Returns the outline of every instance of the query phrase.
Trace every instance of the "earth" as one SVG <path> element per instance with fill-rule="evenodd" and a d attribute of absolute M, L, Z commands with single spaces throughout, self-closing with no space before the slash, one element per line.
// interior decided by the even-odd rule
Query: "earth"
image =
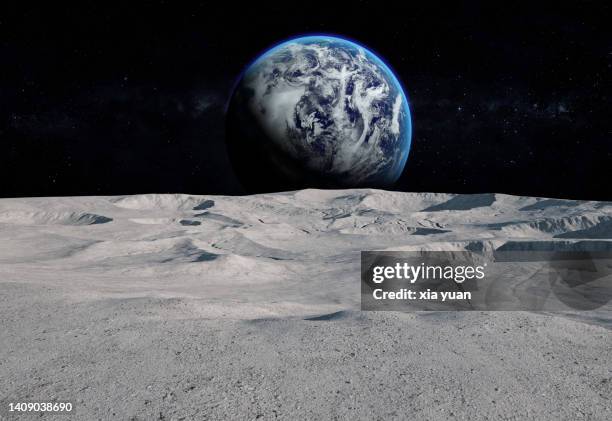
<path fill-rule="evenodd" d="M 234 91 L 228 108 L 226 124 L 228 151 L 234 167 L 245 188 L 251 192 L 286 190 L 308 187 L 341 188 L 356 187 L 389 187 L 399 178 L 407 161 L 411 140 L 411 119 L 408 101 L 400 83 L 388 66 L 372 52 L 353 42 L 332 36 L 309 36 L 290 40 L 272 48 L 257 58 L 243 73 Z"/>

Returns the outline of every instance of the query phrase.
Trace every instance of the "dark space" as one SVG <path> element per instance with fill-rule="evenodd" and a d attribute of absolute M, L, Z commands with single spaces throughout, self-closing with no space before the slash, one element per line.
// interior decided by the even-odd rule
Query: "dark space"
<path fill-rule="evenodd" d="M 12 9 L 0 15 L 2 69 L 0 76 L 0 197 L 35 196 L 100 195 L 144 193 L 243 194 L 225 152 L 224 110 L 234 84 L 245 65 L 271 45 L 294 36 L 312 33 L 330 33 L 354 39 L 378 53 L 394 70 L 408 92 L 413 121 L 412 147 L 405 170 L 394 190 L 469 193 L 489 192 L 583 199 L 611 200 L 612 150 L 609 101 L 612 64 L 610 9 L 604 2 L 577 3 L 572 6 L 533 4 L 506 8 L 473 3 L 449 8 L 363 1 L 339 5 L 309 3 L 306 10 L 288 2 L 247 7 L 236 3 L 191 5 L 161 2 L 133 3 L 114 8 L 82 4 L 77 8 L 55 6 Z"/>

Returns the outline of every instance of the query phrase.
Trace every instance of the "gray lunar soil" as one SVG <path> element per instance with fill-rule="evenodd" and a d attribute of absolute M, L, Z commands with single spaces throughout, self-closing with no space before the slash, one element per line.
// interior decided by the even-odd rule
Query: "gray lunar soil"
<path fill-rule="evenodd" d="M 518 243 L 522 249 L 561 245 L 566 249 L 588 244 L 600 250 L 612 250 L 612 203 L 523 197 L 495 194 L 465 195 L 387 192 L 376 190 L 305 191 L 238 197 L 148 194 L 136 196 L 107 197 L 0 199 L 0 419 L 151 420 L 286 419 L 455 419 L 612 420 L 612 318 L 609 311 L 546 313 L 524 312 L 360 312 L 360 250 L 490 250 Z M 7 402 L 42 402 L 71 401 L 76 407 L 71 415 L 9 414 Z"/>

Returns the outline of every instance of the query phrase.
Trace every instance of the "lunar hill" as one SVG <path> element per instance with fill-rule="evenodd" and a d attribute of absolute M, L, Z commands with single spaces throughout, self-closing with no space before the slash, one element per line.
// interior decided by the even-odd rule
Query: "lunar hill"
<path fill-rule="evenodd" d="M 508 250 L 612 250 L 612 203 L 550 199 L 492 194 L 461 195 L 430 193 L 402 193 L 368 190 L 312 190 L 238 197 L 152 194 L 116 197 L 0 199 L 0 273 L 20 281 L 45 278 L 46 286 L 70 283 L 69 294 L 106 297 L 146 296 L 196 298 L 201 314 L 213 317 L 248 318 L 309 315 L 357 308 L 359 295 L 346 292 L 357 291 L 359 275 L 359 252 L 363 250 L 467 250 L 477 251 Z M 73 285 L 75 276 L 84 280 Z"/>

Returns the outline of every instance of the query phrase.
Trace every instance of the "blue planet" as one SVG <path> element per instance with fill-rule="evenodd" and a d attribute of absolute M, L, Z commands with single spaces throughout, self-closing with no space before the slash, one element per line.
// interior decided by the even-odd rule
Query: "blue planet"
<path fill-rule="evenodd" d="M 401 175 L 409 154 L 412 130 L 411 115 L 406 95 L 398 79 L 384 62 L 368 49 L 354 42 L 334 36 L 317 35 L 291 39 L 270 49 L 257 58 L 243 73 L 232 95 L 227 111 L 226 126 L 228 150 L 235 170 L 248 191 L 274 191 L 310 187 L 337 188 L 375 187 L 383 188 L 390 187 Z"/>

